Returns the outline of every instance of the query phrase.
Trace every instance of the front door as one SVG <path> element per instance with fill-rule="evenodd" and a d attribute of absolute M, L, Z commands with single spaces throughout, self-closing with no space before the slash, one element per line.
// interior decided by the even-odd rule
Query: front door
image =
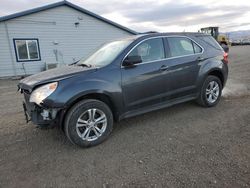
<path fill-rule="evenodd" d="M 165 53 L 163 45 L 163 40 L 160 36 L 159 38 L 148 39 L 138 43 L 134 48 L 127 56 L 128 57 L 137 56 L 141 56 L 142 62 L 129 67 L 122 67 L 122 81 L 123 97 L 126 109 L 128 111 L 140 108 L 160 102 L 161 98 L 164 96 L 166 89 L 166 83 L 163 78 L 165 74 L 164 73 L 164 65 Z"/>

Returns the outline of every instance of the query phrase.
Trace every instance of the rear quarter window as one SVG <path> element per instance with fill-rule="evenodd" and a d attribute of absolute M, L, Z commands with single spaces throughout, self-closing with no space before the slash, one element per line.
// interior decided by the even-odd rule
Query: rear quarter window
<path fill-rule="evenodd" d="M 193 41 L 194 52 L 197 53 L 201 53 L 202 52 L 202 48 L 195 43 Z"/>

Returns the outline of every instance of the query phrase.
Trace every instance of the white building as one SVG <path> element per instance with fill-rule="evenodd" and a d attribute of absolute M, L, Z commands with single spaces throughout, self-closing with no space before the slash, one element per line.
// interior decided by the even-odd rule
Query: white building
<path fill-rule="evenodd" d="M 85 56 L 104 43 L 116 39 L 136 34 L 136 32 L 111 21 L 73 4 L 66 1 L 56 3 L 7 16 L 5 16 L 0 18 L 0 77 L 27 75 L 33 74 L 44 70 L 47 64 L 54 63 L 69 64 Z"/>

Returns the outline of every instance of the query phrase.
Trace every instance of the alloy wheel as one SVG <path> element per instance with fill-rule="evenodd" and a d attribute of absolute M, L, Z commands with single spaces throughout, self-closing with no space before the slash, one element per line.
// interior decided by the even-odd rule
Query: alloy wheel
<path fill-rule="evenodd" d="M 217 98 L 218 99 L 220 92 L 219 84 L 215 81 L 211 81 L 211 83 L 210 81 L 206 89 L 206 99 L 209 103 L 213 103 L 216 102 Z"/>
<path fill-rule="evenodd" d="M 104 112 L 99 109 L 93 108 L 92 109 L 88 109 L 88 110 L 81 114 L 77 121 L 76 126 L 76 130 L 78 135 L 82 140 L 89 141 L 93 141 L 98 139 L 105 131 L 107 127 L 107 118 Z"/>

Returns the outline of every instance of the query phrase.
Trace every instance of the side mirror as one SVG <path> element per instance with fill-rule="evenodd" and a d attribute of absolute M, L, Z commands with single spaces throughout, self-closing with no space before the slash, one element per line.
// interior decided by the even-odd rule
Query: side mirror
<path fill-rule="evenodd" d="M 127 56 L 125 60 L 124 58 L 123 65 L 125 67 L 134 67 L 136 63 L 137 64 L 142 62 L 141 56 Z"/>

